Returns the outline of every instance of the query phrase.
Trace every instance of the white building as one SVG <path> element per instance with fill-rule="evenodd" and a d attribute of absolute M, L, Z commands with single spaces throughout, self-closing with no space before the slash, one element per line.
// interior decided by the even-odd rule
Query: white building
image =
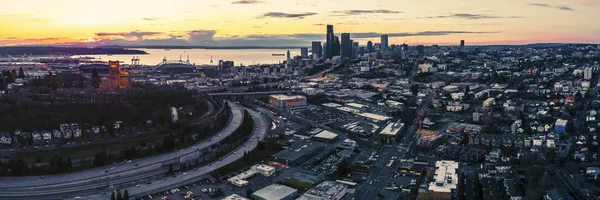
<path fill-rule="evenodd" d="M 436 161 L 435 167 L 436 165 L 436 170 L 433 179 L 429 184 L 428 190 L 433 193 L 434 199 L 438 199 L 434 197 L 441 197 L 450 196 L 454 192 L 456 192 L 458 180 L 458 173 L 459 163 L 454 161 L 446 160 Z M 444 199 L 443 197 L 439 199 Z"/>
<path fill-rule="evenodd" d="M 302 96 L 275 95 L 271 95 L 269 99 L 269 102 L 271 106 L 283 109 L 297 110 L 306 108 L 307 104 L 307 102 L 306 97 Z"/>
<path fill-rule="evenodd" d="M 591 67 L 588 67 L 583 70 L 584 79 L 586 80 L 590 80 L 592 79 L 593 71 Z"/>

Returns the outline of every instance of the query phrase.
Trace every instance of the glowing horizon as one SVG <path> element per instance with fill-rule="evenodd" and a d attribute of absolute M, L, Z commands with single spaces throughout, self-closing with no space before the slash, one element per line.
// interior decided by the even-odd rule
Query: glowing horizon
<path fill-rule="evenodd" d="M 484 2 L 473 0 L 450 1 L 444 0 L 426 0 L 416 3 L 406 0 L 371 0 L 366 6 L 364 1 L 354 0 L 332 0 L 328 1 L 312 0 L 295 1 L 291 0 L 205 0 L 201 1 L 187 0 L 173 0 L 168 2 L 133 0 L 122 1 L 112 0 L 97 1 L 93 0 L 70 1 L 66 0 L 0 0 L 0 45 L 59 44 L 84 44 L 97 45 L 110 44 L 133 45 L 181 45 L 236 46 L 310 46 L 310 41 L 324 41 L 325 24 L 333 24 L 336 35 L 346 32 L 356 35 L 353 39 L 363 45 L 369 40 L 379 42 L 378 34 L 390 34 L 390 44 L 437 44 L 441 45 L 456 44 L 462 39 L 468 44 L 517 44 L 546 42 L 567 43 L 600 43 L 600 28 L 594 20 L 600 18 L 600 0 L 549 0 L 527 1 L 496 1 Z"/>

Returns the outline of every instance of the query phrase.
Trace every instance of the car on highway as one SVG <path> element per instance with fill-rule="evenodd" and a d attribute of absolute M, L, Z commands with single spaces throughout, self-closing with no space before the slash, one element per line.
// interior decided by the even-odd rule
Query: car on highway
<path fill-rule="evenodd" d="M 117 167 L 114 167 L 110 168 L 110 170 L 115 170 L 116 168 Z"/>
<path fill-rule="evenodd" d="M 79 196 L 75 196 L 77 197 L 74 197 L 74 199 L 81 199 L 83 197 Z"/>

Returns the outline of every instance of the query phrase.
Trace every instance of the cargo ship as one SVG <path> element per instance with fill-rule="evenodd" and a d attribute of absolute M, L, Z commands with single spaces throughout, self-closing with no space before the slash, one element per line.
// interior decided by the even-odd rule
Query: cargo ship
<path fill-rule="evenodd" d="M 273 53 L 272 56 L 285 56 L 285 54 L 279 54 Z"/>

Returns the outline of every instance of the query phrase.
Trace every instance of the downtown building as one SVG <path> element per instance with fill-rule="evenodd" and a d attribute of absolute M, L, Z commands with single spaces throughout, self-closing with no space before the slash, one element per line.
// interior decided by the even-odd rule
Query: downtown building
<path fill-rule="evenodd" d="M 341 44 L 341 57 L 344 58 L 352 58 L 353 55 L 352 46 L 353 45 L 350 39 L 350 34 L 348 33 L 342 33 L 341 35 L 342 39 Z"/>

